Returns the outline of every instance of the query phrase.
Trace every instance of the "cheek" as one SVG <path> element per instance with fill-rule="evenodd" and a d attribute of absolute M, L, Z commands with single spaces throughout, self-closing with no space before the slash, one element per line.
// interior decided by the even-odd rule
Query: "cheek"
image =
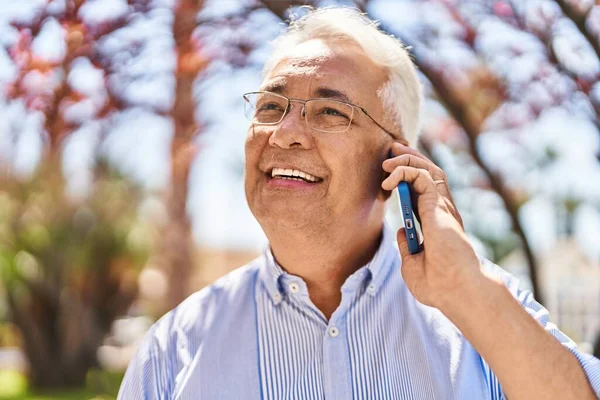
<path fill-rule="evenodd" d="M 260 158 L 261 153 L 265 146 L 268 139 L 268 135 L 262 134 L 251 126 L 248 130 L 248 133 L 245 142 L 245 159 L 246 171 L 257 169 Z"/>
<path fill-rule="evenodd" d="M 264 147 L 264 138 L 261 142 L 261 135 L 257 135 L 250 127 L 245 143 L 244 181 L 246 194 L 248 198 L 255 187 L 258 181 L 260 173 L 259 167 L 260 157 Z"/>
<path fill-rule="evenodd" d="M 349 196 L 352 193 L 364 192 L 370 186 L 368 183 L 371 178 L 373 168 L 369 159 L 365 153 L 366 149 L 356 147 L 353 143 L 339 142 L 335 145 L 323 152 L 323 157 L 325 161 L 332 173 L 331 180 L 331 191 L 341 191 Z"/>
<path fill-rule="evenodd" d="M 333 155 L 328 163 L 333 172 L 332 177 L 332 190 L 340 190 L 345 193 L 347 197 L 373 198 L 377 196 L 379 192 L 382 179 L 382 168 L 379 160 L 380 154 L 374 147 L 376 146 L 361 143 L 352 136 L 348 141 L 342 141 L 328 149 L 327 153 Z"/>

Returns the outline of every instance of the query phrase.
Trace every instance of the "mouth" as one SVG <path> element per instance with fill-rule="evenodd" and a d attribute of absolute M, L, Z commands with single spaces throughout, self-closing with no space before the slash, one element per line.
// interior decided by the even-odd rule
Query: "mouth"
<path fill-rule="evenodd" d="M 296 169 L 282 168 L 274 168 L 269 171 L 265 174 L 270 182 L 279 182 L 283 183 L 285 181 L 295 182 L 299 182 L 307 184 L 314 184 L 318 183 L 323 182 L 323 179 L 311 174 L 307 172 Z"/>

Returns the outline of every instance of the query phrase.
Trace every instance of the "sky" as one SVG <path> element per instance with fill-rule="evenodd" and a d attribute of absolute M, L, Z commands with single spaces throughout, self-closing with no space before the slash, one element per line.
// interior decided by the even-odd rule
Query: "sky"
<path fill-rule="evenodd" d="M 563 198 L 576 198 L 584 203 L 576 210 L 574 236 L 584 252 L 593 259 L 600 260 L 600 164 L 595 157 L 600 147 L 598 129 L 589 121 L 590 106 L 586 99 L 574 97 L 560 106 L 551 105 L 552 96 L 570 88 L 571 83 L 550 70 L 541 81 L 536 76 L 538 63 L 546 56 L 538 40 L 494 19 L 482 17 L 472 12 L 481 33 L 476 44 L 489 67 L 507 82 L 509 90 L 525 92 L 523 98 L 506 104 L 490 118 L 478 144 L 485 161 L 505 176 L 512 187 L 522 187 L 533 194 L 518 214 L 536 252 L 546 251 L 556 245 L 562 221 L 555 205 Z M 87 96 L 86 100 L 66 108 L 67 118 L 82 124 L 65 143 L 64 171 L 69 178 L 69 189 L 74 196 L 83 196 L 90 187 L 92 155 L 98 149 L 130 176 L 155 191 L 166 187 L 169 179 L 170 142 L 173 134 L 171 120 L 158 114 L 169 109 L 173 102 L 175 57 L 173 53 L 171 0 L 155 0 L 152 13 L 137 16 L 128 26 L 113 33 L 99 44 L 101 51 L 114 55 L 114 74 L 108 82 L 129 104 L 128 110 L 101 122 L 94 118 L 94 113 L 107 94 L 103 82 L 106 77 L 86 59 L 78 59 L 68 77 L 69 83 Z M 196 241 L 206 246 L 259 251 L 267 241 L 246 205 L 243 185 L 244 139 L 248 123 L 243 116 L 242 93 L 256 89 L 260 82 L 260 71 L 271 50 L 269 42 L 283 29 L 280 21 L 268 12 L 253 12 L 244 26 L 237 29 L 201 27 L 198 31 L 205 52 L 216 59 L 198 80 L 195 91 L 198 104 L 197 117 L 203 128 L 197 142 L 201 151 L 193 164 L 188 205 Z M 433 62 L 443 62 L 452 72 L 475 66 L 482 62 L 461 40 L 465 29 L 451 19 L 444 10 L 425 3 L 418 7 L 410 1 L 373 0 L 368 11 L 391 29 L 417 39 L 425 26 L 435 27 L 438 37 L 422 53 Z M 510 222 L 498 195 L 468 184 L 481 174 L 467 158 L 453 155 L 448 146 L 438 143 L 434 152 L 449 176 L 455 199 L 469 232 L 486 237 L 501 237 L 510 231 Z M 0 157 L 9 158 L 24 177 L 33 171 L 41 155 L 43 143 L 39 133 L 43 122 L 39 114 L 28 112 L 22 102 L 7 100 L 0 89 Z M 8 24 L 9 20 L 27 21 L 46 0 L 31 0 L 5 3 L 0 8 L 0 88 L 15 78 L 16 69 L 6 51 L 17 39 L 17 31 Z M 599 62 L 588 54 L 568 24 L 559 28 L 566 33 L 556 43 L 559 55 L 582 74 L 593 74 L 600 70 Z M 33 45 L 35 55 L 50 60 L 60 59 L 65 53 L 60 25 L 50 19 Z M 92 25 L 116 18 L 127 12 L 126 0 L 89 0 L 81 11 L 82 18 Z M 234 12 L 251 0 L 209 0 L 200 18 L 216 18 Z M 232 43 L 244 37 L 257 45 L 246 64 L 238 66 Z M 51 90 L 61 77 L 30 74 L 24 82 L 33 90 Z M 427 100 L 422 118 L 426 127 L 432 127 L 446 113 L 434 100 Z M 503 114 L 530 122 L 519 130 L 504 125 Z M 60 11 L 64 0 L 54 0 L 50 6 Z M 532 115 L 531 107 L 539 107 L 544 110 L 537 118 Z M 479 250 L 486 255 L 483 246 L 472 236 Z M 549 152 L 557 155 L 555 159 L 547 160 Z M 537 14 L 528 8 L 534 23 Z"/>

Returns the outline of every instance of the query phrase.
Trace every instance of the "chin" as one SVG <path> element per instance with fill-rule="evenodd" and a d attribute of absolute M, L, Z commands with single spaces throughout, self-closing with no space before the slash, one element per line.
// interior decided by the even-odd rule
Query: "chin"
<path fill-rule="evenodd" d="M 264 203 L 250 208 L 253 214 L 265 231 L 284 228 L 288 229 L 313 228 L 322 224 L 331 219 L 323 210 L 323 208 L 315 205 L 310 206 L 305 203 L 301 204 L 295 201 L 282 201 Z"/>

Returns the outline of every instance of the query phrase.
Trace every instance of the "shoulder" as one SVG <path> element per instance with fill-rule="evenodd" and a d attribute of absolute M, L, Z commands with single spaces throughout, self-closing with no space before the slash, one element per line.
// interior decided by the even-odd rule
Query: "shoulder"
<path fill-rule="evenodd" d="M 220 278 L 212 284 L 191 295 L 178 306 L 163 316 L 151 327 L 138 347 L 134 356 L 129 365 L 120 390 L 119 398 L 157 398 L 165 393 L 172 393 L 178 377 L 190 367 L 195 356 L 210 337 L 219 336 L 213 333 L 229 324 L 232 319 L 243 318 L 253 299 L 257 272 L 264 260 L 260 257 Z"/>
<path fill-rule="evenodd" d="M 247 264 L 232 271 L 217 280 L 212 284 L 192 294 L 179 305 L 160 319 L 154 326 L 155 334 L 167 334 L 174 331 L 183 332 L 190 332 L 202 330 L 211 324 L 217 316 L 222 319 L 224 313 L 234 310 L 236 305 L 246 303 L 253 297 L 258 269 L 264 262 L 262 256 Z"/>
<path fill-rule="evenodd" d="M 234 318 L 241 313 L 240 309 L 251 304 L 253 299 L 257 272 L 263 260 L 259 257 L 247 264 L 223 276 L 210 285 L 192 294 L 175 308 L 163 316 L 150 328 L 145 337 L 142 345 L 147 347 L 145 351 L 153 357 L 161 358 L 168 354 L 188 355 L 192 356 L 196 352 L 213 329 L 218 329 L 229 317 Z M 185 359 L 180 361 L 185 363 Z"/>

